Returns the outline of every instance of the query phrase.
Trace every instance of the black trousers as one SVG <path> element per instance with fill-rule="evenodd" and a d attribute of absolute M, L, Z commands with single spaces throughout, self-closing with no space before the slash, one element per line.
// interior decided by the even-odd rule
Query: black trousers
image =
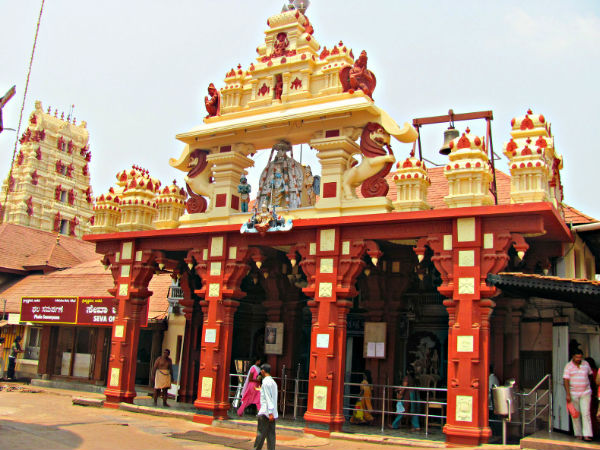
<path fill-rule="evenodd" d="M 9 357 L 9 361 L 7 373 L 7 378 L 10 379 L 15 379 L 15 374 L 16 358 Z"/>
<path fill-rule="evenodd" d="M 263 446 L 265 439 L 267 440 L 267 450 L 275 450 L 276 436 L 275 428 L 276 426 L 276 420 L 270 421 L 268 417 L 261 414 L 258 418 L 257 430 L 257 434 L 254 445 L 254 450 L 261 450 Z"/>

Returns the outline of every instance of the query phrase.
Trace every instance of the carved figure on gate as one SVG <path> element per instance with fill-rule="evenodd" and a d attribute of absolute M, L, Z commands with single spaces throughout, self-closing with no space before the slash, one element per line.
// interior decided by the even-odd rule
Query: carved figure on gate
<path fill-rule="evenodd" d="M 170 165 L 185 171 L 185 162 L 187 158 L 187 165 L 188 173 L 185 179 L 187 191 L 190 197 L 186 203 L 186 207 L 189 213 L 199 213 L 207 211 L 207 202 L 203 195 L 211 199 L 214 193 L 214 188 L 212 185 L 212 172 L 207 158 L 210 152 L 208 150 L 196 149 L 190 153 L 187 146 L 179 160 L 172 158 L 168 161 Z M 210 207 L 212 208 L 212 202 Z"/>
<path fill-rule="evenodd" d="M 283 90 L 283 79 L 281 74 L 277 74 L 275 81 L 274 94 L 274 98 L 277 99 L 281 99 Z"/>
<path fill-rule="evenodd" d="M 205 106 L 208 113 L 207 117 L 212 117 L 220 115 L 220 111 L 221 101 L 220 93 L 215 87 L 213 83 L 210 83 L 208 87 L 208 92 L 209 96 L 205 96 Z"/>
<path fill-rule="evenodd" d="M 343 92 L 348 92 L 352 93 L 359 89 L 361 90 L 372 99 L 373 92 L 376 86 L 376 77 L 371 71 L 367 69 L 367 53 L 363 50 L 353 66 L 347 66 L 341 69 L 339 74 L 341 83 L 343 88 Z"/>
<path fill-rule="evenodd" d="M 344 173 L 342 179 L 342 187 L 344 198 L 350 200 L 356 197 L 354 190 L 358 186 L 362 184 L 361 193 L 365 198 L 374 197 L 385 196 L 389 190 L 389 186 L 386 181 L 385 177 L 391 169 L 395 161 L 390 144 L 390 135 L 385 131 L 381 125 L 377 123 L 369 122 L 364 128 L 361 136 L 360 149 L 363 156 L 362 160 L 359 164 L 349 167 Z M 386 152 L 384 147 L 388 147 Z M 352 159 L 348 162 L 351 164 Z"/>
<path fill-rule="evenodd" d="M 248 212 L 249 195 L 251 191 L 251 186 L 247 182 L 246 176 L 242 174 L 240 179 L 240 183 L 238 186 L 238 193 L 240 194 L 241 206 L 241 212 Z"/>

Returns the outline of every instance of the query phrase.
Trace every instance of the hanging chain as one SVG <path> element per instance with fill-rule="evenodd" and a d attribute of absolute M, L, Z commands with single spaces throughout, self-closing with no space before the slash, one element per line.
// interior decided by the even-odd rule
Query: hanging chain
<path fill-rule="evenodd" d="M 10 188 L 12 173 L 16 154 L 23 114 L 28 88 L 33 61 L 39 32 L 40 24 L 44 7 L 45 0 L 42 0 L 38 19 L 36 29 L 32 51 L 30 59 L 22 103 L 20 111 L 19 118 L 14 147 L 10 168 L 9 172 L 6 192 L 4 200 L 4 205 L 0 205 L 0 208 L 6 209 L 6 205 Z M 4 211 L 0 211 L 0 224 L 3 220 L 4 216 Z"/>

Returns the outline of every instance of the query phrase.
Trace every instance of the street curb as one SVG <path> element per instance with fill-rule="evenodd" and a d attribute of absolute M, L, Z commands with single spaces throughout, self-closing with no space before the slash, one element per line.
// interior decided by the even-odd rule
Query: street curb
<path fill-rule="evenodd" d="M 421 439 L 414 439 L 402 437 L 384 436 L 376 436 L 364 434 L 351 434 L 340 432 L 331 432 L 329 438 L 350 441 L 365 442 L 377 444 L 394 445 L 399 445 L 415 447 L 434 448 L 446 448 L 446 443 Z"/>
<path fill-rule="evenodd" d="M 136 405 L 131 404 L 123 402 L 119 404 L 119 409 L 132 412 L 145 414 L 157 416 L 166 417 L 177 418 L 192 421 L 195 414 L 191 412 L 187 412 L 171 410 L 163 409 L 156 409 L 155 407 L 151 407 Z"/>
<path fill-rule="evenodd" d="M 72 397 L 72 403 L 75 405 L 83 406 L 102 407 L 104 403 L 105 402 L 101 399 L 92 398 L 86 397 Z"/>

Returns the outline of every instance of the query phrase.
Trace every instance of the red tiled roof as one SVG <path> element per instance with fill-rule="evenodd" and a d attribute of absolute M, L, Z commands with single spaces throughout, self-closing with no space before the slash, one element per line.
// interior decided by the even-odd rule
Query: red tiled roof
<path fill-rule="evenodd" d="M 31 270 L 50 269 L 59 269 L 71 267 L 82 262 L 101 258 L 95 251 L 95 244 L 84 241 L 78 238 L 61 235 L 51 232 L 9 223 L 2 223 L 0 227 L 0 272 L 4 271 L 18 273 L 26 272 Z"/>
<path fill-rule="evenodd" d="M 570 223 L 574 225 L 578 225 L 592 223 L 599 221 L 589 216 L 570 206 L 563 203 L 563 209 L 565 216 L 565 222 L 569 224 Z"/>
<path fill-rule="evenodd" d="M 434 167 L 427 169 L 431 182 L 427 194 L 427 203 L 434 209 L 438 209 L 449 208 L 444 201 L 444 197 L 447 196 L 449 191 L 447 179 L 444 175 L 444 167 Z M 510 176 L 496 169 L 496 180 L 498 195 L 498 204 L 510 204 Z M 397 193 L 396 185 L 393 179 L 396 173 L 391 171 L 386 177 L 390 188 L 386 197 L 395 202 Z M 361 198 L 360 188 L 357 188 L 357 195 Z"/>
<path fill-rule="evenodd" d="M 109 296 L 108 291 L 114 284 L 110 270 L 105 270 L 98 257 L 96 259 L 82 263 L 69 269 L 59 270 L 46 274 L 36 274 L 27 276 L 13 284 L 0 293 L 2 297 L 7 299 L 6 311 L 12 313 L 20 313 L 21 297 L 50 296 Z M 165 317 L 168 307 L 167 296 L 169 287 L 171 283 L 171 278 L 169 274 L 154 275 L 150 282 L 149 289 L 153 294 L 150 299 L 148 319 L 159 319 Z"/>

